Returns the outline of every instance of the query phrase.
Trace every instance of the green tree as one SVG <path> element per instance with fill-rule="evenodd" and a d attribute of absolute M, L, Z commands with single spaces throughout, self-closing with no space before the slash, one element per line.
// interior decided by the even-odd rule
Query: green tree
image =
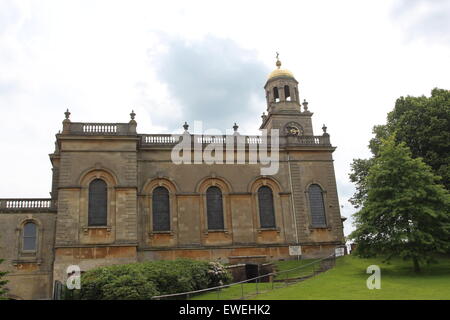
<path fill-rule="evenodd" d="M 350 179 L 356 186 L 356 191 L 352 198 L 348 201 L 357 208 L 362 207 L 367 197 L 367 191 L 366 179 L 370 168 L 374 161 L 374 157 L 369 159 L 354 159 L 352 165 L 351 163 L 351 168 Z"/>
<path fill-rule="evenodd" d="M 370 140 L 369 145 L 372 155 L 371 159 L 354 159 L 351 167 L 350 180 L 356 185 L 356 191 L 350 201 L 356 208 L 361 207 L 367 194 L 367 189 L 365 185 L 365 178 L 368 174 L 368 170 L 379 152 L 381 141 L 394 134 L 397 143 L 404 142 L 410 148 L 413 158 L 422 157 L 424 162 L 430 166 L 435 174 L 442 177 L 442 184 L 450 191 L 450 91 L 436 88 L 431 91 L 431 97 L 400 97 L 395 104 L 394 110 L 387 114 L 387 124 L 374 126 L 373 130 L 374 138 Z"/>
<path fill-rule="evenodd" d="M 432 167 L 434 173 L 442 177 L 442 182 L 449 191 L 450 184 L 450 91 L 436 88 L 431 91 L 431 97 L 411 97 L 401 98 L 397 100 L 394 110 L 388 114 L 386 129 L 390 134 L 396 133 L 396 142 L 405 142 L 410 149 L 413 157 L 422 157 L 425 163 Z"/>
<path fill-rule="evenodd" d="M 5 293 L 6 295 L 7 289 L 5 287 L 8 281 L 3 278 L 6 276 L 7 272 L 1 271 L 0 272 L 0 300 L 5 298 Z M 0 264 L 5 260 L 1 259 L 0 259 Z"/>
<path fill-rule="evenodd" d="M 421 264 L 431 262 L 433 257 L 436 253 L 447 253 L 450 248 L 450 195 L 443 185 L 439 184 L 440 177 L 435 175 L 430 167 L 420 158 L 412 158 L 411 152 L 404 142 L 397 144 L 393 134 L 387 140 L 381 139 L 378 145 L 378 155 L 373 159 L 364 182 L 366 193 L 363 200 L 361 210 L 354 215 L 356 229 L 350 236 L 357 244 L 356 254 L 365 257 L 380 255 L 386 256 L 388 260 L 394 256 L 412 260 L 415 272 L 419 272 Z"/>

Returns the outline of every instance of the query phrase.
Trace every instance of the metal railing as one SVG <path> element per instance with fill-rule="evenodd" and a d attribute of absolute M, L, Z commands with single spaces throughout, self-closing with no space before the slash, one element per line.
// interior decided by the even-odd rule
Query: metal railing
<path fill-rule="evenodd" d="M 330 269 L 335 266 L 336 257 L 334 253 L 328 256 L 306 264 L 287 270 L 272 272 L 245 280 L 225 285 L 187 292 L 154 296 L 151 300 L 169 300 L 174 299 L 189 300 L 193 298 L 209 300 L 214 299 L 220 300 L 223 299 L 229 300 L 238 299 L 244 299 L 279 288 L 287 286 L 307 279 L 313 277 L 317 274 Z"/>

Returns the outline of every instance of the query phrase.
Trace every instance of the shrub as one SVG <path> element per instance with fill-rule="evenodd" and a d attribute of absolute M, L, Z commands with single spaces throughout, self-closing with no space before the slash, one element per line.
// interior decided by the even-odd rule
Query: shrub
<path fill-rule="evenodd" d="M 231 282 L 232 278 L 231 274 L 226 269 L 223 265 L 217 262 L 210 262 L 209 265 L 208 274 L 209 284 L 208 282 L 208 287 L 220 286 L 227 284 Z"/>
<path fill-rule="evenodd" d="M 103 287 L 104 293 L 104 298 L 110 300 L 123 300 L 127 299 L 140 300 L 148 300 L 152 297 L 159 294 L 154 283 L 147 281 L 145 277 L 142 274 L 136 273 L 132 274 L 122 275 L 117 278 Z"/>
<path fill-rule="evenodd" d="M 8 273 L 9 272 L 1 271 L 0 272 L 0 300 L 6 299 L 6 296 L 7 290 L 5 286 L 8 282 L 9 281 L 4 279 L 4 278 Z M 5 260 L 1 259 L 0 259 L 0 264 Z"/>
<path fill-rule="evenodd" d="M 83 274 L 81 280 L 81 289 L 79 293 L 79 298 L 89 300 L 109 300 L 150 299 L 152 296 L 160 294 L 153 282 L 147 280 L 145 276 L 131 265 L 119 265 L 94 269 Z"/>
<path fill-rule="evenodd" d="M 185 259 L 180 259 L 172 261 L 157 261 L 102 267 L 90 270 L 83 274 L 81 278 L 81 290 L 70 297 L 89 300 L 96 300 L 107 299 L 111 300 L 140 299 L 149 299 L 153 296 L 198 290 L 220 285 L 230 282 L 231 276 L 225 268 L 219 263 L 211 262 L 197 261 Z"/>

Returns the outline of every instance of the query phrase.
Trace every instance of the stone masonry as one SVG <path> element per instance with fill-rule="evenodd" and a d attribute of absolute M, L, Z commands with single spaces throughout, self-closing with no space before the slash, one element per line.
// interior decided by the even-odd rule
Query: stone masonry
<path fill-rule="evenodd" d="M 161 259 L 175 259 L 181 257 L 226 262 L 289 259 L 289 245 L 301 245 L 303 257 L 317 257 L 327 255 L 344 241 L 332 155 L 334 150 L 325 126 L 321 135 L 313 136 L 312 115 L 306 101 L 300 103 L 298 84 L 291 72 L 281 69 L 277 62 L 278 69 L 271 73 L 265 86 L 267 106 L 260 129 L 279 129 L 279 171 L 273 175 L 261 175 L 261 163 L 205 164 L 174 164 L 171 157 L 172 148 L 184 137 L 191 136 L 203 151 L 212 143 L 223 144 L 227 137 L 195 136 L 190 134 L 186 125 L 184 135 L 138 134 L 134 111 L 128 123 L 92 123 L 72 122 L 67 110 L 62 132 L 56 135 L 55 151 L 49 156 L 53 167 L 51 199 L 0 199 L 0 257 L 6 260 L 0 268 L 9 271 L 9 297 L 16 299 L 50 299 L 55 280 L 64 281 L 67 277 L 66 270 L 69 265 L 79 265 L 82 272 L 98 266 Z M 103 226 L 88 225 L 89 203 L 89 183 L 95 179 L 101 179 L 107 184 L 107 223 Z M 152 192 L 160 185 L 169 191 L 170 230 L 163 232 L 152 231 Z M 224 230 L 208 230 L 206 191 L 211 186 L 219 187 L 222 193 Z M 272 228 L 261 228 L 259 212 L 258 189 L 266 185 L 273 191 L 273 206 L 276 226 Z M 313 225 L 308 190 L 312 184 L 321 186 L 326 224 L 319 227 Z M 37 224 L 37 249 L 31 253 L 23 250 L 23 228 L 28 221 Z M 233 139 L 242 138 L 245 158 L 249 160 L 251 148 L 261 148 L 261 136 L 241 136 L 236 125 Z"/>

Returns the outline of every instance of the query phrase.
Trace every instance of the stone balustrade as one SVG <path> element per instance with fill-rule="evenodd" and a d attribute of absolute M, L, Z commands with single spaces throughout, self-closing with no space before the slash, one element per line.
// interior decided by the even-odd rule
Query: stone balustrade
<path fill-rule="evenodd" d="M 234 141 L 235 144 L 248 146 L 255 145 L 266 145 L 266 140 L 269 147 L 271 143 L 271 137 L 257 136 L 250 136 L 237 134 L 233 135 L 193 135 L 188 133 L 180 134 L 136 134 L 136 124 L 133 120 L 129 123 L 85 123 L 65 121 L 63 134 L 73 135 L 100 136 L 106 135 L 127 136 L 134 136 L 140 138 L 140 145 L 143 147 L 173 146 L 179 143 L 186 136 L 191 136 L 191 144 L 200 144 L 204 145 L 213 144 L 225 144 L 229 141 Z M 294 146 L 314 146 L 331 147 L 329 134 L 325 134 L 320 136 L 279 136 L 279 146 L 287 145 Z"/>
<path fill-rule="evenodd" d="M 136 135 L 136 125 L 132 123 L 89 123 L 69 122 L 65 122 L 63 128 L 63 134 L 82 135 Z"/>
<path fill-rule="evenodd" d="M 235 144 L 254 145 L 262 145 L 265 143 L 270 146 L 271 142 L 271 137 L 255 136 L 248 136 L 234 135 L 230 136 L 224 135 L 213 136 L 199 135 L 190 135 L 192 144 L 200 144 L 204 145 L 211 144 L 225 144 L 229 141 L 234 141 Z M 331 147 L 329 135 L 325 135 L 323 136 L 285 136 L 279 137 L 279 145 L 308 146 L 320 146 Z M 179 134 L 169 135 L 171 134 L 144 134 L 140 136 L 141 146 L 145 147 L 148 146 L 173 146 L 180 142 L 185 135 Z"/>
<path fill-rule="evenodd" d="M 9 199 L 0 199 L 0 211 L 31 211 L 29 212 L 38 211 L 48 211 L 53 210 L 57 207 L 52 199 L 42 198 L 11 198 Z"/>
<path fill-rule="evenodd" d="M 178 143 L 180 139 L 180 135 L 160 134 L 158 135 L 142 135 L 142 136 L 141 140 L 143 144 L 156 144 L 154 145 L 163 144 L 176 144 Z"/>

